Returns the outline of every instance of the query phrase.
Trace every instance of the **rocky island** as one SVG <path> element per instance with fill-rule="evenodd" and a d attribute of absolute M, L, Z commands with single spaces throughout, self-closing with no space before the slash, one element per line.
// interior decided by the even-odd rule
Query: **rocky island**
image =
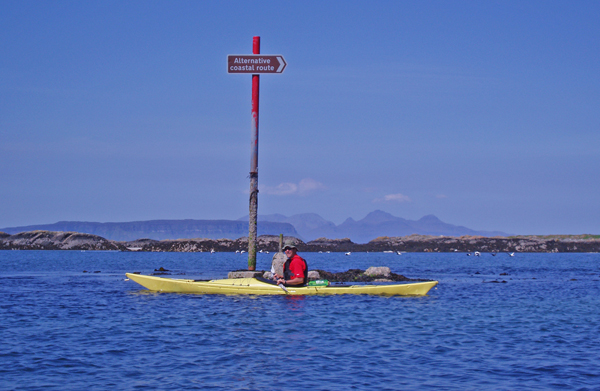
<path fill-rule="evenodd" d="M 542 252 L 546 253 L 569 252 L 600 252 L 600 235 L 509 236 L 505 237 L 462 236 L 458 237 L 444 236 L 410 235 L 399 237 L 380 237 L 363 244 L 355 243 L 348 239 L 333 239 L 321 238 L 306 242 L 296 238 L 286 236 L 286 240 L 291 240 L 295 242 L 300 252 L 382 252 L 386 251 L 399 252 L 487 252 L 491 253 L 506 252 Z M 186 239 L 164 240 L 140 239 L 129 241 L 112 241 L 96 235 L 75 232 L 29 231 L 11 235 L 0 231 L 0 250 L 59 250 L 114 251 L 175 252 L 236 252 L 247 251 L 248 239 L 244 237 L 235 240 L 229 239 Z M 278 252 L 279 237 L 272 235 L 260 235 L 258 239 L 258 251 Z"/>

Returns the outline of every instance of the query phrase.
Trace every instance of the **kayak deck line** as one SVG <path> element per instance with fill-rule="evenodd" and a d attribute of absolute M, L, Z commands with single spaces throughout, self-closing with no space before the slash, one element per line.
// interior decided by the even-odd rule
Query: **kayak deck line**
<path fill-rule="evenodd" d="M 396 284 L 370 285 L 344 285 L 322 286 L 303 286 L 299 287 L 287 286 L 285 290 L 269 281 L 265 282 L 255 278 L 246 278 L 203 280 L 175 279 L 143 275 L 130 273 L 126 273 L 126 277 L 152 291 L 175 293 L 213 294 L 240 294 L 263 295 L 317 295 L 350 294 L 392 295 L 413 296 L 423 296 L 439 282 L 431 281 Z"/>

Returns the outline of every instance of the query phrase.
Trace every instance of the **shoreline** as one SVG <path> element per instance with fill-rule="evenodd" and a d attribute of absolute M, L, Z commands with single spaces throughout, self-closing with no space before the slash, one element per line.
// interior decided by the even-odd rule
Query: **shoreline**
<path fill-rule="evenodd" d="M 294 237 L 285 237 L 285 240 L 291 240 L 297 245 L 299 252 L 383 252 L 400 253 L 424 252 L 447 253 L 451 252 L 474 253 L 510 253 L 521 252 L 544 253 L 591 253 L 600 252 L 600 235 L 570 235 L 491 237 L 473 236 L 450 237 L 444 236 L 410 235 L 402 237 L 381 237 L 362 244 L 353 242 L 348 239 L 334 239 L 320 238 L 306 243 Z M 112 241 L 96 235 L 73 232 L 30 231 L 11 235 L 0 232 L 0 250 L 65 250 L 147 252 L 238 252 L 247 251 L 248 239 L 244 237 L 235 240 L 229 239 L 188 239 L 166 240 L 140 239 L 132 241 Z M 258 252 L 276 253 L 279 248 L 279 236 L 263 235 L 257 239 Z"/>

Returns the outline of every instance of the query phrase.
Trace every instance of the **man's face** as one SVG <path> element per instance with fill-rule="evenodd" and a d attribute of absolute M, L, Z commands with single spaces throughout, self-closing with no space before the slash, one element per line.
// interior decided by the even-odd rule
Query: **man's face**
<path fill-rule="evenodd" d="M 297 250 L 292 248 L 288 248 L 284 250 L 284 251 L 287 257 L 289 258 L 295 255 Z"/>

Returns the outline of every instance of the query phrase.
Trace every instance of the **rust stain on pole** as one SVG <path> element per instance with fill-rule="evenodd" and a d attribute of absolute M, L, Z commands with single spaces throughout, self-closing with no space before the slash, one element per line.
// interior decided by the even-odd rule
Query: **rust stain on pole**
<path fill-rule="evenodd" d="M 252 118 L 251 151 L 250 184 L 249 215 L 248 260 L 248 270 L 256 270 L 257 239 L 257 221 L 258 199 L 258 144 L 259 122 L 259 80 L 260 76 L 257 74 L 252 74 L 252 93 L 251 114 Z M 256 36 L 253 39 L 253 54 L 260 54 L 260 37 Z"/>

